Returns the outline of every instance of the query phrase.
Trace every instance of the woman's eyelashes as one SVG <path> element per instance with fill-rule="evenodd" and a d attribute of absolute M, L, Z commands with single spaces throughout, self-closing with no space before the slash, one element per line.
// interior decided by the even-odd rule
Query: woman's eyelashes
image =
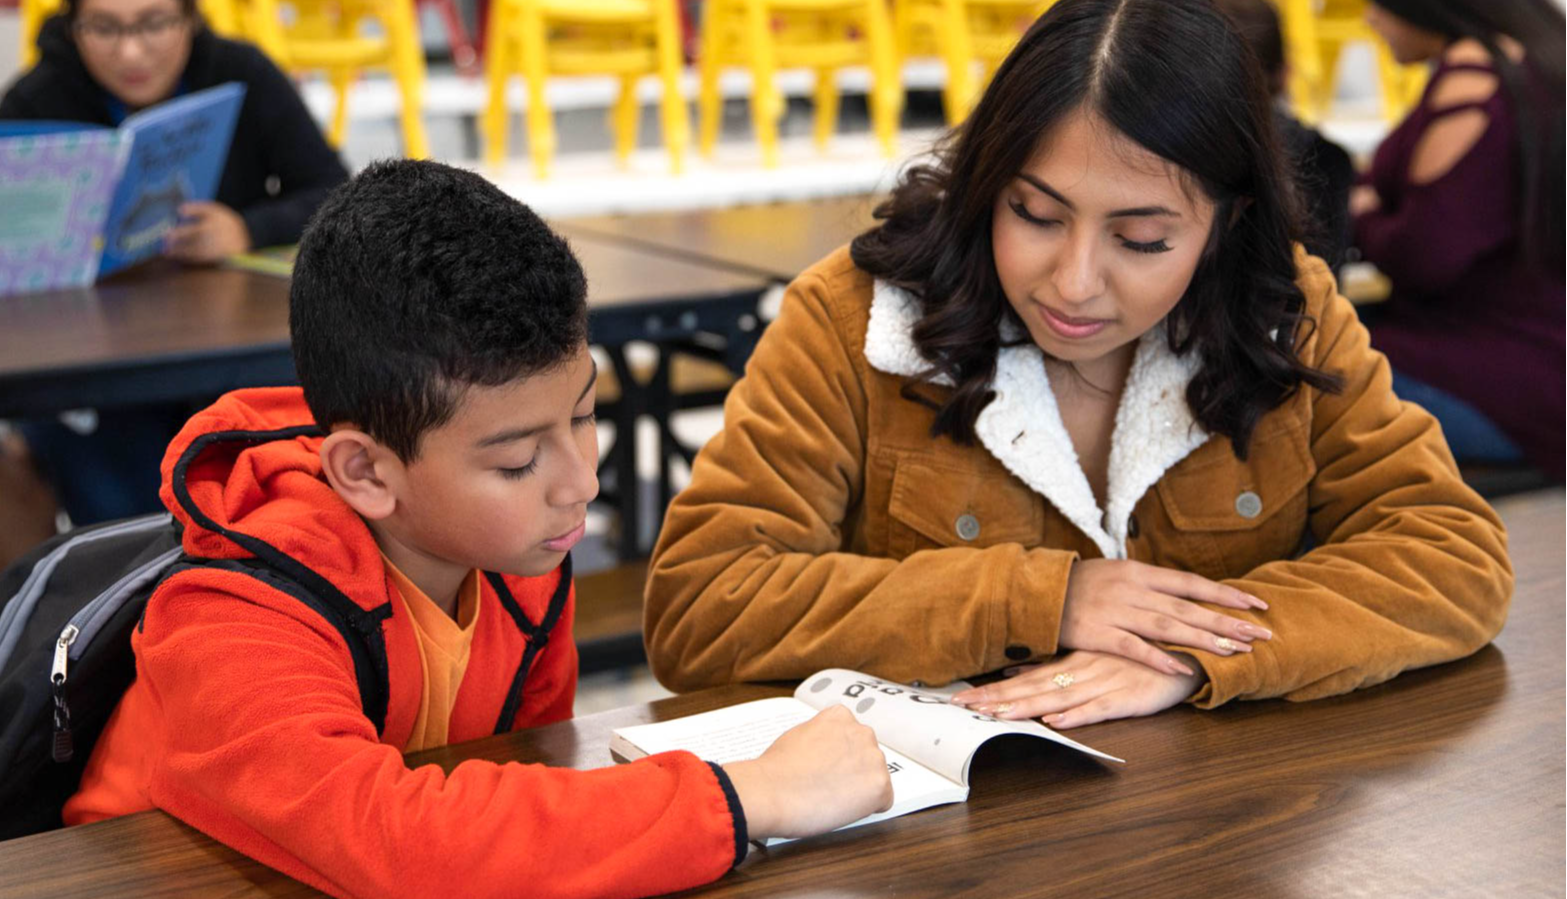
<path fill-rule="evenodd" d="M 1168 252 L 1172 249 L 1163 239 L 1149 242 L 1137 242 L 1128 240 L 1123 237 L 1122 242 L 1125 247 L 1135 252 L 1149 254 Z"/>
<path fill-rule="evenodd" d="M 1060 224 L 1060 220 L 1041 217 L 1032 214 L 1021 200 L 1013 199 L 1009 204 L 1014 213 L 1021 219 L 1032 224 L 1043 226 L 1047 226 Z"/>
<path fill-rule="evenodd" d="M 1148 254 L 1164 253 L 1174 249 L 1163 239 L 1142 242 L 1130 240 L 1124 237 L 1117 235 L 1123 247 L 1137 253 Z M 1014 213 L 1021 219 L 1036 226 L 1049 227 L 1061 224 L 1060 220 L 1038 216 L 1030 212 L 1021 200 L 1012 200 L 1009 204 Z"/>

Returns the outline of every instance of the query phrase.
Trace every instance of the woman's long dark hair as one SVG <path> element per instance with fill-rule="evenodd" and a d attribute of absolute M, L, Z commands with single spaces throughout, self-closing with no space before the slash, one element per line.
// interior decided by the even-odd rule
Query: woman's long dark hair
<path fill-rule="evenodd" d="M 1551 0 L 1373 0 L 1376 4 L 1413 25 L 1453 41 L 1469 38 L 1484 46 L 1513 107 L 1520 153 L 1519 233 L 1533 261 L 1559 274 L 1563 261 L 1564 221 L 1564 145 L 1563 140 L 1564 62 L 1564 15 Z M 1501 36 L 1515 40 L 1524 50 L 1523 65 L 1515 61 L 1499 45 Z M 1532 81 L 1526 67 L 1537 77 Z"/>
<path fill-rule="evenodd" d="M 1306 307 L 1293 254 L 1300 228 L 1287 165 L 1279 148 L 1264 80 L 1246 46 L 1207 0 L 1061 0 L 1031 27 L 1001 66 L 969 119 L 949 137 L 932 164 L 911 168 L 877 215 L 885 221 L 853 242 L 851 254 L 858 267 L 917 296 L 924 314 L 913 330 L 914 343 L 932 364 L 923 381 L 946 375 L 957 389 L 938 409 L 931 433 L 972 445 L 975 419 L 989 401 L 1004 318 L 1017 319 L 1000 286 L 992 252 L 991 227 L 994 200 L 1034 154 L 1042 136 L 1078 108 L 1090 110 L 1136 143 L 1180 168 L 1215 205 L 1213 229 L 1188 290 L 1166 320 L 1171 350 L 1198 353 L 1201 362 L 1185 396 L 1196 420 L 1211 433 L 1228 436 L 1242 459 L 1258 420 L 1305 384 L 1321 390 L 1338 390 L 1337 378 L 1307 366 L 1294 354 Z"/>

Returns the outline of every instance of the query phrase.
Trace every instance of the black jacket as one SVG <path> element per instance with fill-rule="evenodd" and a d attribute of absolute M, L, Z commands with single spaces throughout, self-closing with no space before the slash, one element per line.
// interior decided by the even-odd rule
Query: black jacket
<path fill-rule="evenodd" d="M 298 242 L 307 220 L 333 187 L 347 179 L 346 169 L 309 114 L 290 80 L 255 46 L 218 37 L 204 27 L 197 28 L 182 83 L 190 92 L 236 80 L 247 88 L 215 199 L 240 213 L 256 247 Z M 0 101 L 0 119 L 47 119 L 112 125 L 107 92 L 91 78 L 83 64 L 65 19 L 60 15 L 45 21 L 38 38 L 40 63 L 16 79 Z"/>

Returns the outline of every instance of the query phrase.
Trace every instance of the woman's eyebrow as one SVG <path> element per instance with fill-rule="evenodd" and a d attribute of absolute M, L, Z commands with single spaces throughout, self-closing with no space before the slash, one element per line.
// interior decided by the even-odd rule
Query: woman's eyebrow
<path fill-rule="evenodd" d="M 1161 205 L 1150 205 L 1117 210 L 1108 214 L 1106 218 L 1160 216 L 1177 218 L 1181 217 L 1179 212 Z M 1017 176 L 1064 205 L 1070 210 L 1076 211 L 1075 205 L 1062 194 L 1040 179 L 1026 172 L 1020 172 Z"/>

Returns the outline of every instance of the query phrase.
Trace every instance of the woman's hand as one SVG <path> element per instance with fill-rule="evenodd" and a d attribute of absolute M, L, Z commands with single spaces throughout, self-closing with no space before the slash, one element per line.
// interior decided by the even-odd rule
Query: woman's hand
<path fill-rule="evenodd" d="M 1367 184 L 1362 184 L 1353 188 L 1349 196 L 1348 205 L 1351 216 L 1357 217 L 1363 214 L 1379 210 L 1381 206 L 1380 197 L 1375 188 Z"/>
<path fill-rule="evenodd" d="M 1221 655 L 1251 651 L 1251 640 L 1273 638 L 1268 629 L 1194 605 L 1194 600 L 1237 609 L 1267 609 L 1265 602 L 1241 591 L 1193 574 L 1132 561 L 1098 559 L 1075 562 L 1069 575 L 1058 640 L 1059 649 L 1089 650 L 1123 656 L 1157 671 L 1190 676 L 1194 670 L 1145 641 L 1154 640 L 1209 650 Z"/>
<path fill-rule="evenodd" d="M 1192 657 L 1181 654 L 1194 673 L 1189 675 L 1167 674 L 1121 656 L 1079 650 L 1045 664 L 1017 668 L 1017 674 L 1003 681 L 955 694 L 953 701 L 977 712 L 1003 719 L 1039 718 L 1046 724 L 1060 730 L 1112 719 L 1150 715 L 1180 703 L 1197 692 L 1207 680 L 1205 675 Z"/>
<path fill-rule="evenodd" d="M 165 255 L 187 263 L 207 264 L 216 262 L 229 256 L 248 251 L 251 247 L 251 239 L 243 219 L 231 208 L 217 202 L 197 201 L 182 204 L 178 210 L 183 222 L 172 228 L 165 237 Z"/>

